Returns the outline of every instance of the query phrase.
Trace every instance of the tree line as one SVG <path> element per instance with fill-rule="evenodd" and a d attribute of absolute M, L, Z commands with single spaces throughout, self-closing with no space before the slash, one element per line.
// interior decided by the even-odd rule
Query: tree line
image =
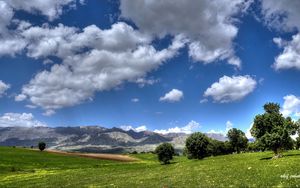
<path fill-rule="evenodd" d="M 255 141 L 250 144 L 244 132 L 235 128 L 230 129 L 227 134 L 228 140 L 224 142 L 209 138 L 204 134 L 200 132 L 192 133 L 186 140 L 185 147 L 183 154 L 190 159 L 201 159 L 208 156 L 224 155 L 234 153 L 260 151 L 271 150 L 274 154 L 274 158 L 282 157 L 282 151 L 292 149 L 300 149 L 300 137 L 297 137 L 294 141 L 291 136 L 299 133 L 300 121 L 295 122 L 289 117 L 284 117 L 280 112 L 280 105 L 276 103 L 266 103 L 263 107 L 265 113 L 256 115 L 253 122 L 253 125 L 250 131 L 255 140 Z M 169 143 L 163 143 L 156 148 L 155 152 L 158 156 L 158 159 L 164 164 L 168 164 L 172 160 L 175 153 L 174 147 Z"/>

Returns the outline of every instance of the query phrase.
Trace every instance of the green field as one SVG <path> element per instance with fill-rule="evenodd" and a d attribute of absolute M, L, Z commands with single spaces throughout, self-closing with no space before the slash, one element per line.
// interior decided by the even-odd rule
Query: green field
<path fill-rule="evenodd" d="M 0 147 L 0 187 L 106 187 L 272 187 L 297 187 L 300 183 L 300 151 L 291 151 L 284 153 L 286 157 L 275 160 L 270 160 L 273 154 L 269 152 L 259 153 L 251 153 L 237 154 L 213 157 L 209 157 L 202 160 L 189 160 L 184 157 L 176 157 L 172 164 L 168 165 L 160 165 L 157 161 L 155 155 L 149 154 L 132 155 L 140 160 L 128 163 L 78 157 L 72 156 L 67 156 L 18 148 Z M 285 175 L 285 178 L 280 176 Z"/>

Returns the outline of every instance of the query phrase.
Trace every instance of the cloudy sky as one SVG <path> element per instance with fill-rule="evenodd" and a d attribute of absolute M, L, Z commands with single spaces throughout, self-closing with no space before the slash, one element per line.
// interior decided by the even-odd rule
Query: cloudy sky
<path fill-rule="evenodd" d="M 269 101 L 281 103 L 283 114 L 297 119 L 300 114 L 300 50 L 300 0 L 166 0 L 162 1 L 146 0 L 33 0 L 29 1 L 17 0 L 0 0 L 0 126 L 52 126 L 100 125 L 107 127 L 120 127 L 139 131 L 149 129 L 160 133 L 201 131 L 206 132 L 225 132 L 231 127 L 237 127 L 247 132 L 255 115 L 262 112 L 262 105 Z"/>

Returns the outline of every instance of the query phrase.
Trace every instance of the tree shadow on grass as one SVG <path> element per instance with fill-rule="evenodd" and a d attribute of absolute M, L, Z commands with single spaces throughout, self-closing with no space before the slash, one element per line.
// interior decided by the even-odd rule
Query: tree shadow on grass
<path fill-rule="evenodd" d="M 264 158 L 259 159 L 261 160 L 271 160 L 273 158 L 271 157 L 266 157 Z"/>
<path fill-rule="evenodd" d="M 300 156 L 300 154 L 285 154 L 281 157 L 286 158 L 287 157 Z M 264 157 L 266 158 L 262 158 L 259 160 L 270 160 L 274 157 Z"/>
<path fill-rule="evenodd" d="M 167 166 L 168 165 L 172 165 L 177 163 L 179 162 L 177 162 L 173 161 L 175 162 L 171 162 L 167 164 L 160 163 L 162 164 L 161 165 Z"/>
<path fill-rule="evenodd" d="M 283 157 L 290 156 L 299 156 L 300 154 L 284 154 Z"/>

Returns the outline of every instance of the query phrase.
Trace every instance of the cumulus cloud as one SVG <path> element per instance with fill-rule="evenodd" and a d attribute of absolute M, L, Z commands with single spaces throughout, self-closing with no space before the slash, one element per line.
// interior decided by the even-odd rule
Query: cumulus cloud
<path fill-rule="evenodd" d="M 62 14 L 65 7 L 76 7 L 77 0 L 63 0 L 65 1 L 57 0 L 33 0 L 29 1 L 11 0 L 0 0 L 0 44 L 1 42 L 0 51 L 0 56 L 7 55 L 13 56 L 23 51 L 26 47 L 31 42 L 30 38 L 25 38 L 21 36 L 21 32 L 31 26 L 31 24 L 25 21 L 14 18 L 15 13 L 20 10 L 25 11 L 31 14 L 36 14 L 43 15 L 47 16 L 50 21 L 52 21 L 57 18 Z M 48 38 L 49 45 L 55 43 L 55 40 Z M 16 29 L 10 29 L 14 27 Z"/>
<path fill-rule="evenodd" d="M 300 14 L 299 9 L 300 5 L 300 1 L 296 0 L 261 0 L 262 9 L 261 9 L 264 16 L 264 20 L 267 25 L 278 30 L 289 31 L 293 30 L 297 28 L 299 31 L 300 25 L 300 19 L 299 21 Z"/>
<path fill-rule="evenodd" d="M 231 102 L 235 101 L 240 100 L 248 95 L 252 92 L 253 92 L 256 86 L 256 80 L 252 78 L 248 75 L 244 76 L 234 76 L 230 77 L 226 76 L 221 77 L 218 82 L 213 83 L 204 93 L 204 97 L 212 97 L 214 101 L 214 102 L 225 103 Z"/>
<path fill-rule="evenodd" d="M 178 50 L 184 46 L 184 38 L 180 35 L 175 37 L 169 47 L 158 51 L 152 46 L 149 36 L 143 34 L 135 30 L 130 26 L 125 23 L 120 22 L 113 25 L 110 29 L 102 30 L 94 25 L 84 28 L 82 32 L 75 28 L 71 27 L 67 27 L 61 24 L 54 28 L 50 28 L 46 25 L 42 27 L 31 27 L 23 32 L 21 35 L 32 42 L 27 46 L 28 52 L 28 56 L 38 58 L 52 56 L 57 56 L 63 60 L 63 64 L 54 64 L 51 69 L 40 72 L 26 85 L 22 89 L 22 93 L 33 105 L 41 107 L 47 111 L 53 111 L 65 107 L 73 106 L 81 103 L 85 101 L 92 100 L 95 92 L 109 90 L 118 86 L 126 81 L 133 82 L 140 78 L 144 78 L 148 72 L 157 68 L 165 62 L 176 55 Z"/>
<path fill-rule="evenodd" d="M 9 36 L 6 38 L 1 38 L 0 36 L 0 44 L 1 42 L 0 49 L 0 57 L 4 55 L 7 55 L 14 56 L 19 53 L 25 48 L 27 44 L 25 40 L 17 36 Z"/>
<path fill-rule="evenodd" d="M 153 131 L 156 133 L 162 134 L 177 133 L 183 133 L 190 134 L 196 130 L 200 128 L 200 124 L 197 122 L 193 120 L 191 121 L 186 125 L 182 127 L 175 127 L 167 129 L 155 130 Z"/>
<path fill-rule="evenodd" d="M 245 11 L 253 1 L 241 0 L 224 0 L 220 1 L 202 0 L 185 0 L 187 1 L 177 0 L 151 1 L 147 0 L 121 0 L 120 8 L 122 17 L 131 20 L 144 32 L 161 37 L 168 35 L 175 35 L 182 34 L 186 36 L 188 40 L 189 56 L 195 60 L 205 63 L 210 63 L 216 60 L 234 57 L 233 40 L 236 36 L 238 32 L 238 28 L 235 25 L 237 14 Z M 236 65 L 240 62 L 231 60 L 230 63 Z"/>
<path fill-rule="evenodd" d="M 299 117 L 300 115 L 300 97 L 298 97 L 294 95 L 287 95 L 283 97 L 284 101 L 284 104 L 283 104 L 281 112 L 285 117 L 290 116 L 295 116 Z"/>
<path fill-rule="evenodd" d="M 10 5 L 13 9 L 18 10 L 22 10 L 32 14 L 40 14 L 46 16 L 51 21 L 52 21 L 62 15 L 64 6 L 74 7 L 76 4 L 77 0 L 32 0 L 28 1 L 20 0 L 5 0 L 6 3 Z"/>
<path fill-rule="evenodd" d="M 151 38 L 135 30 L 130 26 L 122 22 L 118 22 L 120 23 L 113 24 L 110 29 L 103 30 L 94 25 L 86 26 L 81 32 L 78 28 L 65 26 L 62 23 L 55 27 L 52 27 L 46 24 L 41 27 L 37 26 L 35 27 L 31 27 L 23 31 L 21 34 L 27 41 L 31 41 L 27 48 L 28 53 L 26 54 L 30 57 L 37 58 L 41 58 L 51 56 L 56 56 L 62 59 L 75 54 L 84 52 L 88 48 L 92 49 L 105 50 L 113 52 L 122 52 L 135 49 L 140 45 L 150 43 Z"/>
<path fill-rule="evenodd" d="M 39 121 L 34 119 L 34 116 L 30 113 L 21 113 L 23 114 L 17 113 L 6 113 L 2 116 L 0 116 L 0 127 L 43 127 L 47 126 L 47 125 Z"/>
<path fill-rule="evenodd" d="M 4 93 L 5 95 L 5 93 L 10 87 L 10 85 L 5 83 L 1 80 L 0 81 L 0 98 Z"/>
<path fill-rule="evenodd" d="M 126 131 L 132 130 L 136 132 L 140 132 L 148 130 L 146 129 L 148 128 L 144 125 L 134 128 L 133 126 L 127 125 L 122 125 L 124 126 L 120 126 L 120 128 Z"/>
<path fill-rule="evenodd" d="M 179 102 L 183 97 L 183 92 L 177 89 L 172 89 L 172 90 L 165 94 L 164 96 L 160 97 L 159 101 L 174 102 Z"/>
<path fill-rule="evenodd" d="M 275 62 L 273 66 L 276 70 L 284 69 L 288 69 L 293 68 L 300 70 L 300 34 L 297 34 L 293 36 L 291 41 L 285 41 L 281 38 L 274 38 L 273 41 L 279 46 L 277 47 L 283 48 L 283 52 L 275 58 Z"/>
<path fill-rule="evenodd" d="M 4 1 L 0 1 L 0 34 L 4 35 L 7 31 L 7 27 L 10 23 L 13 17 L 14 13 L 12 8 Z"/>
<path fill-rule="evenodd" d="M 286 41 L 279 37 L 272 40 L 279 46 L 277 47 L 283 48 L 283 52 L 276 57 L 273 66 L 276 70 L 285 69 L 289 69 L 294 68 L 300 70 L 300 63 L 299 59 L 300 55 L 300 33 L 299 35 L 300 25 L 300 13 L 299 11 L 300 1 L 294 0 L 279 0 L 275 1 L 271 0 L 262 0 L 262 12 L 264 16 L 264 20 L 266 24 L 270 27 L 280 31 L 288 32 L 293 31 L 297 31 L 298 33 L 293 36 L 291 41 Z"/>

